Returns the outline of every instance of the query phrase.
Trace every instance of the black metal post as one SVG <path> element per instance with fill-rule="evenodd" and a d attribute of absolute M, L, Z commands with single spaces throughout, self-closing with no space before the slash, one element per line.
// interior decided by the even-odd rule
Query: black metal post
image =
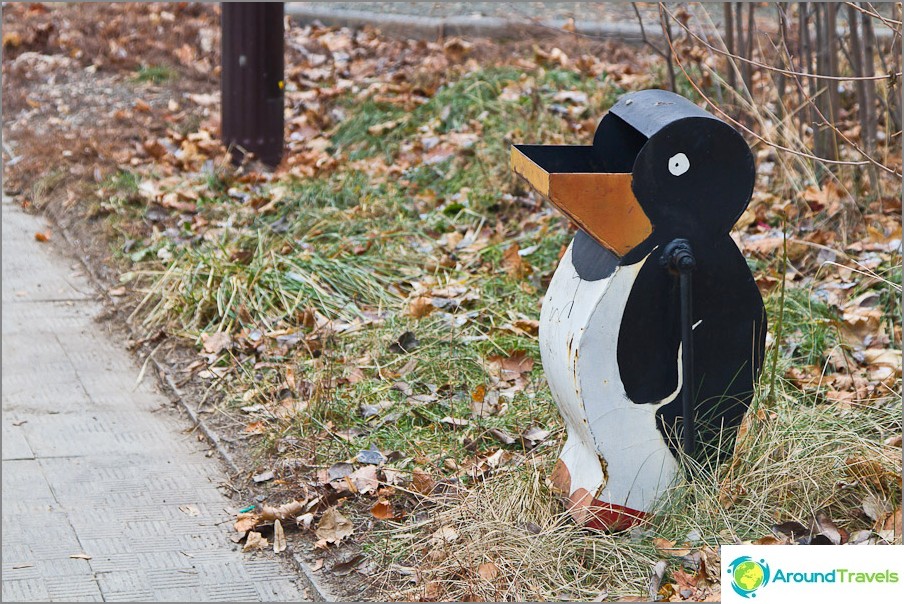
<path fill-rule="evenodd" d="M 691 456 L 695 450 L 695 426 L 693 350 L 692 277 L 691 270 L 680 270 L 679 283 L 681 303 L 682 359 L 683 382 L 682 393 L 683 441 L 684 452 Z"/>
<path fill-rule="evenodd" d="M 696 261 L 689 241 L 685 239 L 675 239 L 664 247 L 660 265 L 679 275 L 680 315 L 682 355 L 682 390 L 683 448 L 688 455 L 692 455 L 695 450 L 694 370 L 693 363 L 693 320 L 692 297 L 692 273 L 696 266 Z"/>
<path fill-rule="evenodd" d="M 221 93 L 222 97 L 221 118 L 223 142 L 230 148 L 234 162 L 239 164 L 248 152 L 272 168 L 281 162 L 284 143 L 284 3 L 221 2 L 221 45 Z"/>

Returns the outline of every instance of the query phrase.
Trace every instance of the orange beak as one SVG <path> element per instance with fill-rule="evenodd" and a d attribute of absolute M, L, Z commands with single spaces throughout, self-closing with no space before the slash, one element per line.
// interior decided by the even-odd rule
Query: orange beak
<path fill-rule="evenodd" d="M 527 181 L 531 187 L 550 201 L 596 241 L 617 255 L 622 257 L 652 234 L 652 225 L 632 191 L 632 175 L 628 173 L 610 173 L 550 171 L 530 157 L 524 152 L 530 148 L 513 146 L 511 152 L 511 166 L 513 171 Z"/>

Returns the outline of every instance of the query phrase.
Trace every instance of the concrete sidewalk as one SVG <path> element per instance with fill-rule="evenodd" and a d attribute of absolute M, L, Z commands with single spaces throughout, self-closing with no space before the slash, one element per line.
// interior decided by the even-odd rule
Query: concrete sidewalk
<path fill-rule="evenodd" d="M 46 229 L 45 223 L 4 198 L 2 214 L 2 600 L 281 601 L 309 600 L 291 566 L 261 554 L 244 554 L 229 539 L 232 503 L 217 487 L 225 479 L 216 460 L 208 458 L 190 425 L 170 409 L 170 402 L 150 385 L 150 378 L 136 385 L 139 370 L 121 343 L 115 343 L 94 319 L 101 309 L 88 282 L 74 266 L 53 253 L 53 243 L 38 243 L 33 234 Z"/>

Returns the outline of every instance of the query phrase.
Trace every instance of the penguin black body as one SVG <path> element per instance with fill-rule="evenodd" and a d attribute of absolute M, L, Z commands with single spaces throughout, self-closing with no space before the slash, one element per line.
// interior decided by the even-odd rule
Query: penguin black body
<path fill-rule="evenodd" d="M 518 146 L 513 149 L 513 167 L 578 224 L 579 230 L 555 273 L 542 308 L 540 326 L 541 352 L 551 391 L 564 417 L 569 436 L 552 479 L 568 495 L 576 518 L 598 528 L 619 529 L 638 523 L 677 476 L 677 458 L 685 427 L 685 410 L 690 408 L 698 458 L 717 458 L 731 451 L 734 435 L 750 403 L 763 358 L 766 326 L 763 302 L 746 261 L 728 233 L 750 201 L 755 177 L 753 155 L 739 132 L 682 97 L 665 91 L 649 90 L 624 95 L 599 123 L 592 147 Z M 680 280 L 665 256 L 677 240 L 693 252 L 694 267 L 686 284 L 688 288 L 685 337 L 692 333 L 692 351 L 686 360 L 692 380 L 682 379 L 682 309 Z"/>
<path fill-rule="evenodd" d="M 623 97 L 602 122 L 595 135 L 594 150 L 604 167 L 628 161 L 624 156 L 617 163 L 607 159 L 627 150 L 609 130 L 619 129 L 630 148 L 642 143 L 632 165 L 634 194 L 653 225 L 653 234 L 619 261 L 628 265 L 650 254 L 628 297 L 618 341 L 619 370 L 629 398 L 638 405 L 659 402 L 677 387 L 676 354 L 680 340 L 678 280 L 662 269 L 662 254 L 669 242 L 679 238 L 689 241 L 698 265 L 693 273 L 694 379 L 695 428 L 700 446 L 697 457 L 718 457 L 730 450 L 735 432 L 750 402 L 763 359 L 766 328 L 762 298 L 744 258 L 728 233 L 749 203 L 755 179 L 754 159 L 748 146 L 737 131 L 678 95 L 662 91 L 646 91 Z M 683 424 L 680 397 L 657 410 L 657 424 L 673 451 L 682 438 Z M 608 119 L 622 122 L 610 128 L 602 127 Z M 626 136 L 626 125 L 635 132 Z"/>
<path fill-rule="evenodd" d="M 692 398 L 695 406 L 696 456 L 701 460 L 708 458 L 718 461 L 731 451 L 734 433 L 749 405 L 762 362 L 765 339 L 765 321 L 761 297 L 745 260 L 732 240 L 726 235 L 709 244 L 694 246 L 697 266 L 693 274 L 693 304 L 694 370 Z M 676 366 L 681 335 L 679 316 L 679 295 L 677 279 L 657 265 L 662 248 L 656 248 L 639 274 L 628 299 L 620 330 L 617 350 L 620 375 L 628 396 L 635 404 L 648 404 L 660 401 L 677 388 L 678 371 Z M 656 414 L 657 426 L 670 448 L 676 451 L 682 439 L 684 427 L 680 396 L 658 409 Z"/>

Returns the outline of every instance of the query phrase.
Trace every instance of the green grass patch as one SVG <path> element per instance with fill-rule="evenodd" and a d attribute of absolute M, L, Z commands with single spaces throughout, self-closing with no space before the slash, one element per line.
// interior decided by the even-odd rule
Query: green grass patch
<path fill-rule="evenodd" d="M 141 67 L 135 72 L 134 81 L 142 83 L 162 84 L 176 78 L 177 74 L 174 70 L 166 66 L 160 65 L 146 65 Z"/>

